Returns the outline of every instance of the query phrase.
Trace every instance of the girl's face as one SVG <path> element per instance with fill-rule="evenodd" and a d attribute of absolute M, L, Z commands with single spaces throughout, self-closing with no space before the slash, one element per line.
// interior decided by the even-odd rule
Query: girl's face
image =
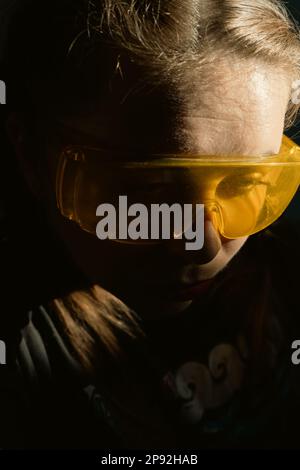
<path fill-rule="evenodd" d="M 105 91 L 88 109 L 72 114 L 62 110 L 58 119 L 64 143 L 113 148 L 143 152 L 168 152 L 205 155 L 230 154 L 250 155 L 279 153 L 289 95 L 289 84 L 287 79 L 276 73 L 276 69 L 260 65 L 223 65 L 223 71 L 211 79 L 213 86 L 201 90 L 201 84 L 194 79 L 186 92 L 182 92 L 178 100 L 170 99 L 167 93 L 161 90 L 140 87 L 134 76 L 128 75 L 129 79 L 115 78 L 110 85 L 111 92 Z M 204 247 L 198 251 L 185 251 L 184 240 L 167 240 L 156 246 L 144 246 L 124 245 L 108 241 L 101 241 L 64 218 L 53 208 L 51 217 L 54 225 L 76 261 L 90 279 L 101 284 L 141 313 L 153 316 L 180 312 L 187 308 L 195 296 L 204 291 L 208 281 L 224 269 L 245 243 L 247 238 L 228 240 L 217 233 L 210 221 L 205 220 Z"/>

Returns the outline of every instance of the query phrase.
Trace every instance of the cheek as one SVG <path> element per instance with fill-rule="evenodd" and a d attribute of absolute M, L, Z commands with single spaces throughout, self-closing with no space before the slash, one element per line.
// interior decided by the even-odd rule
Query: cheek
<path fill-rule="evenodd" d="M 227 239 L 222 241 L 221 248 L 215 258 L 208 263 L 203 265 L 198 264 L 195 269 L 190 266 L 186 266 L 185 273 L 188 278 L 193 269 L 195 270 L 194 274 L 197 273 L 197 280 L 203 280 L 210 279 L 216 276 L 219 272 L 223 270 L 233 258 L 240 250 L 247 240 L 248 237 L 232 240 Z"/>
<path fill-rule="evenodd" d="M 239 238 L 234 240 L 226 239 L 222 237 L 222 251 L 224 255 L 228 260 L 228 263 L 232 257 L 239 252 L 239 251 L 247 241 L 248 237 Z"/>

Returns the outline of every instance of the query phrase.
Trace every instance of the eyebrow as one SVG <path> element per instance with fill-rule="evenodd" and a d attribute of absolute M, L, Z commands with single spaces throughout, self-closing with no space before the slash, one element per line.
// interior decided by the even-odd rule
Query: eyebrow
<path fill-rule="evenodd" d="M 270 149 L 263 152 L 256 152 L 248 151 L 250 152 L 245 152 L 246 145 L 241 142 L 235 142 L 231 141 L 227 146 L 226 152 L 220 150 L 220 145 L 216 146 L 215 152 L 207 152 L 203 146 L 199 145 L 199 150 L 197 151 L 191 148 L 188 153 L 193 155 L 214 156 L 223 156 L 223 155 L 251 157 L 251 156 L 256 157 L 267 157 L 276 155 L 279 152 L 274 152 L 274 148 L 273 150 Z"/>
<path fill-rule="evenodd" d="M 60 137 L 64 139 L 68 136 L 72 140 L 67 144 L 72 145 L 83 145 L 83 146 L 101 150 L 111 151 L 132 153 L 137 152 L 142 150 L 140 149 L 126 147 L 128 148 L 124 149 L 124 144 L 118 144 L 117 140 L 116 138 L 116 142 L 102 138 L 98 135 L 94 133 L 86 131 L 81 128 L 77 127 L 64 123 L 61 121 L 56 121 L 56 124 L 59 129 Z M 148 153 L 143 149 L 144 153 Z"/>
<path fill-rule="evenodd" d="M 95 150 L 100 150 L 114 152 L 119 153 L 120 151 L 123 155 L 130 154 L 132 158 L 136 153 L 140 154 L 141 150 L 145 156 L 151 152 L 147 153 L 146 149 L 128 148 L 124 149 L 124 145 L 114 144 L 113 146 L 111 141 L 101 139 L 93 133 L 89 133 L 89 132 L 79 128 L 64 123 L 60 121 L 56 121 L 56 124 L 61 128 L 63 132 L 74 134 L 75 140 L 83 140 L 86 142 L 82 145 L 85 147 L 88 147 Z M 70 145 L 77 145 L 77 142 L 69 142 Z M 82 143 L 78 143 L 79 147 Z"/>
<path fill-rule="evenodd" d="M 75 139 L 83 140 L 87 140 L 89 142 L 88 146 L 89 146 L 105 150 L 111 150 L 129 152 L 136 152 L 141 151 L 141 149 L 128 147 L 124 151 L 124 145 L 113 144 L 106 139 L 102 139 L 94 133 L 87 130 L 83 129 L 79 126 L 71 125 L 57 118 L 56 123 L 64 132 L 74 135 Z M 241 144 L 232 144 L 230 147 L 230 151 L 225 153 L 215 153 L 211 154 L 206 152 L 190 152 L 194 155 L 203 155 L 207 156 L 211 155 L 212 157 L 215 155 L 241 155 L 243 152 Z M 275 152 L 270 150 L 259 154 L 248 153 L 243 156 L 260 156 L 265 157 L 277 155 L 279 153 L 273 153 Z M 145 149 L 143 149 L 143 152 L 147 153 Z"/>

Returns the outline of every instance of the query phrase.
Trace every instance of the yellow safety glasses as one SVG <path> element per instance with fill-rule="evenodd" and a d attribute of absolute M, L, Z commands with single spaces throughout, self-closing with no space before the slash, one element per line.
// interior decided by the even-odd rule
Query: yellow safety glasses
<path fill-rule="evenodd" d="M 59 158 L 56 180 L 56 195 L 58 207 L 62 215 L 75 222 L 83 229 L 91 233 L 96 234 L 96 226 L 99 219 L 96 214 L 97 207 L 103 203 L 109 203 L 117 207 L 120 194 L 128 197 L 128 204 L 140 203 L 148 207 L 152 204 L 204 204 L 206 212 L 212 220 L 215 227 L 222 236 L 231 239 L 248 236 L 264 229 L 278 219 L 288 206 L 300 185 L 300 147 L 287 137 L 283 136 L 280 154 L 268 156 L 240 156 L 224 155 L 212 156 L 152 155 L 146 161 L 129 154 L 111 153 L 104 150 L 79 146 L 68 146 L 63 149 Z M 145 240 L 136 240 L 135 243 L 145 243 Z"/>

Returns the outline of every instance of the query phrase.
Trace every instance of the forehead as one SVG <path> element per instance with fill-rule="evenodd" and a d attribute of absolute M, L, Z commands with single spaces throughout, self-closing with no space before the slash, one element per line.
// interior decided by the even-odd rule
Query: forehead
<path fill-rule="evenodd" d="M 201 86 L 196 79 L 192 87 L 193 93 L 186 93 L 186 97 L 181 129 L 183 141 L 189 151 L 198 151 L 202 153 L 208 148 L 213 148 L 215 153 L 235 153 L 244 154 L 277 153 L 280 147 L 290 92 L 290 80 L 288 76 L 276 70 L 275 66 L 255 63 L 241 63 L 237 61 L 230 64 L 222 64 L 216 72 L 211 74 L 211 85 L 207 85 L 202 88 L 203 92 L 199 93 Z"/>
<path fill-rule="evenodd" d="M 148 151 L 161 152 L 180 152 L 208 154 L 227 153 L 255 154 L 260 153 L 277 153 L 280 145 L 289 95 L 289 85 L 287 77 L 276 73 L 275 67 L 256 64 L 253 66 L 237 63 L 214 70 L 209 80 L 189 75 L 180 89 L 153 83 L 129 68 L 124 76 L 124 71 L 119 71 L 105 88 L 100 88 L 94 100 L 71 114 L 66 108 L 59 113 L 58 120 L 64 128 L 91 141 L 108 146 L 137 150 L 147 147 Z"/>
<path fill-rule="evenodd" d="M 100 100 L 95 101 L 93 105 L 72 114 L 62 114 L 57 118 L 63 126 L 81 134 L 83 138 L 93 139 L 95 143 L 116 147 L 125 147 L 129 150 L 138 150 L 147 146 L 154 151 L 167 149 L 174 146 L 178 122 L 178 108 L 173 102 L 168 90 L 159 89 L 154 87 L 150 90 L 145 86 L 143 90 L 130 88 L 120 94 L 120 90 L 108 94 Z"/>

